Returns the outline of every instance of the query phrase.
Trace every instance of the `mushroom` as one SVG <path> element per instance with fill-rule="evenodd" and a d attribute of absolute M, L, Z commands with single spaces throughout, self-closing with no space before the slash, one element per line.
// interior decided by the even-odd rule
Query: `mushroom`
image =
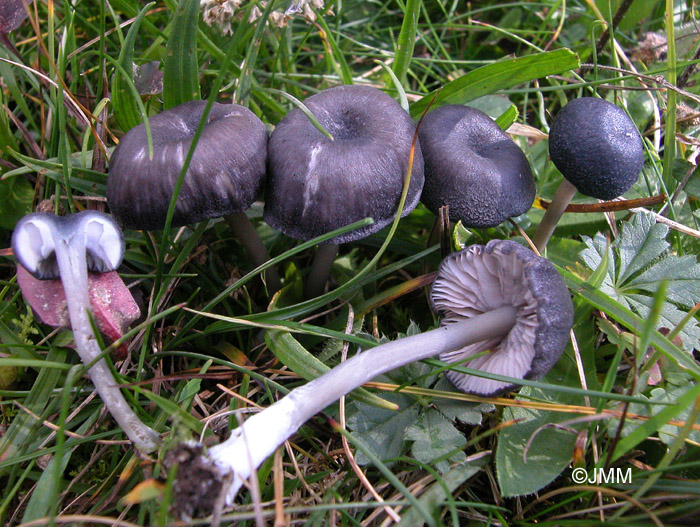
<path fill-rule="evenodd" d="M 529 379 L 540 377 L 557 361 L 566 345 L 573 322 L 573 307 L 567 288 L 551 263 L 513 241 L 492 240 L 485 246 L 475 245 L 449 256 L 442 262 L 431 292 L 431 300 L 435 309 L 446 315 L 440 328 L 385 344 L 360 353 L 309 383 L 295 389 L 270 407 L 246 420 L 244 424 L 233 431 L 228 440 L 210 449 L 206 456 L 197 455 L 188 460 L 214 477 L 218 483 L 207 483 L 207 496 L 196 496 L 187 489 L 202 483 L 190 480 L 191 472 L 186 466 L 179 469 L 187 478 L 176 482 L 174 488 L 179 509 L 187 515 L 206 511 L 206 500 L 213 500 L 221 491 L 225 492 L 225 503 L 230 505 L 241 486 L 257 467 L 310 418 L 338 399 L 376 376 L 406 364 L 438 355 L 447 361 L 460 361 L 491 349 L 487 355 L 475 358 L 469 364 L 491 373 Z M 454 373 L 448 376 L 458 388 L 471 393 L 489 396 L 512 389 L 515 385 L 497 380 L 485 379 Z"/>
<path fill-rule="evenodd" d="M 549 132 L 549 151 L 551 159 L 564 177 L 533 238 L 534 245 L 542 252 L 558 221 L 576 192 L 603 200 L 610 200 L 625 193 L 636 181 L 644 163 L 644 147 L 638 129 L 623 109 L 600 98 L 585 97 L 571 100 L 556 116 Z"/>
<path fill-rule="evenodd" d="M 214 103 L 208 116 L 178 195 L 171 226 L 179 226 L 223 216 L 237 238 L 244 246 L 253 264 L 257 266 L 267 261 L 266 250 L 245 212 L 259 193 L 265 180 L 268 135 L 265 125 L 248 109 L 239 105 Z M 107 196 L 111 212 L 120 223 L 129 228 L 150 230 L 163 229 L 176 183 L 183 167 L 194 136 L 206 106 L 206 101 L 190 101 L 169 109 L 149 119 L 153 145 L 153 157 L 149 156 L 148 138 L 145 124 L 138 125 L 127 132 L 111 156 L 107 187 Z M 275 291 L 280 288 L 279 277 L 271 268 L 267 273 L 270 290 Z"/>
<path fill-rule="evenodd" d="M 155 450 L 159 443 L 159 435 L 143 423 L 128 405 L 116 384 L 106 360 L 99 357 L 101 353 L 93 332 L 89 314 L 88 269 L 97 272 L 113 271 L 121 264 L 124 251 L 124 241 L 120 230 L 112 218 L 101 212 L 85 211 L 80 213 L 62 217 L 46 213 L 32 213 L 22 218 L 17 224 L 12 237 L 13 252 L 20 264 L 36 278 L 45 280 L 61 278 L 77 351 L 83 363 L 87 366 L 90 377 L 107 409 L 136 447 L 147 452 Z"/>
<path fill-rule="evenodd" d="M 419 130 L 419 138 L 425 161 L 425 183 L 421 200 L 436 216 L 440 207 L 448 205 L 450 221 L 460 221 L 468 227 L 484 228 L 496 226 L 511 217 L 523 214 L 531 207 L 535 197 L 535 185 L 528 161 L 522 151 L 488 115 L 477 109 L 460 105 L 447 105 L 434 110 L 424 117 Z"/>
<path fill-rule="evenodd" d="M 306 297 L 316 297 L 324 288 L 339 244 L 357 240 L 379 231 L 393 220 L 397 211 L 408 166 L 415 128 L 414 122 L 395 100 L 380 90 L 367 86 L 350 85 L 329 88 L 307 98 L 304 103 L 322 125 L 334 138 L 329 138 L 320 132 L 300 109 L 292 109 L 271 134 L 268 149 L 269 158 L 264 217 L 267 223 L 292 238 L 308 240 L 367 217 L 373 218 L 373 224 L 334 238 L 331 243 L 319 246 L 314 265 L 307 279 Z M 420 149 L 416 144 L 412 174 L 403 214 L 408 214 L 418 203 L 423 183 L 423 160 Z"/>

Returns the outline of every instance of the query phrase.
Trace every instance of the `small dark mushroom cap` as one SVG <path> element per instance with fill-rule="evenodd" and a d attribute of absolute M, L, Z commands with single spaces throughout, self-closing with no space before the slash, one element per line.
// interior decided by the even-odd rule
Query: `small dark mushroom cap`
<path fill-rule="evenodd" d="M 57 243 L 65 242 L 70 243 L 78 236 L 84 236 L 88 271 L 105 272 L 116 270 L 121 263 L 124 254 L 125 246 L 122 233 L 115 221 L 109 215 L 96 211 L 84 211 L 79 213 L 63 216 L 40 212 L 28 214 L 19 220 L 13 232 L 12 243 L 13 253 L 21 265 L 34 277 L 41 280 L 54 280 L 60 277 L 55 251 Z"/>
<path fill-rule="evenodd" d="M 251 111 L 239 105 L 214 103 L 193 155 L 177 200 L 172 226 L 178 226 L 244 211 L 253 203 L 264 181 L 268 134 L 265 126 Z M 163 228 L 176 181 L 182 169 L 194 135 L 206 105 L 206 101 L 190 101 L 165 111 L 149 119 L 153 142 L 153 158 L 149 159 L 148 145 L 145 124 L 134 127 L 122 138 L 110 161 L 107 196 L 111 211 L 120 223 L 129 228 L 151 230 Z"/>
<path fill-rule="evenodd" d="M 23 20 L 27 18 L 28 14 L 25 5 L 30 6 L 34 0 L 21 0 L 2 0 L 0 3 L 0 33 L 8 33 L 19 27 Z"/>
<path fill-rule="evenodd" d="M 585 97 L 572 100 L 557 114 L 551 127 L 549 137 L 549 151 L 552 160 L 565 178 L 573 184 L 580 193 L 603 200 L 610 200 L 625 193 L 636 181 L 644 163 L 644 147 L 639 133 L 633 122 L 621 108 L 600 98 Z"/>
<path fill-rule="evenodd" d="M 359 239 L 378 231 L 392 221 L 398 206 L 406 173 L 415 126 L 409 115 L 389 96 L 377 89 L 364 86 L 341 86 L 325 90 L 306 99 L 305 104 L 333 137 L 332 141 L 315 128 L 300 109 L 292 109 L 271 134 L 269 145 L 268 177 L 264 218 L 267 223 L 291 237 L 306 240 L 367 217 L 373 217 L 374 224 L 338 237 L 332 241 L 338 244 Z M 403 214 L 408 214 L 418 203 L 423 183 L 423 158 L 417 143 L 411 179 Z"/>
<path fill-rule="evenodd" d="M 450 219 L 471 227 L 483 228 L 496 226 L 507 219 L 527 212 L 534 201 L 536 190 L 529 163 L 521 150 L 497 124 L 486 114 L 474 108 L 460 105 L 447 105 L 430 112 L 423 120 L 419 129 L 420 142 L 425 160 L 425 184 L 421 200 L 435 215 L 442 206 L 448 205 Z"/>
<path fill-rule="evenodd" d="M 441 264 L 431 291 L 431 301 L 435 311 L 444 315 L 442 324 L 449 324 L 464 318 L 469 318 L 510 304 L 517 309 L 516 324 L 505 337 L 498 337 L 451 352 L 440 355 L 440 360 L 451 363 L 458 362 L 485 351 L 489 352 L 465 363 L 465 367 L 516 378 L 533 379 L 541 377 L 556 363 L 567 344 L 573 321 L 573 307 L 569 292 L 559 274 L 551 263 L 518 243 L 507 240 L 492 240 L 486 246 L 474 245 L 462 251 L 449 255 Z M 513 390 L 516 385 L 464 374 L 449 370 L 446 375 L 455 387 L 467 393 L 490 396 Z"/>

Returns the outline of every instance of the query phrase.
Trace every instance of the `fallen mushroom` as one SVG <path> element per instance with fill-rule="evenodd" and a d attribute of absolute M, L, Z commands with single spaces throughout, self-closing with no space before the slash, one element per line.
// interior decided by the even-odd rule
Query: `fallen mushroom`
<path fill-rule="evenodd" d="M 46 280 L 60 278 L 64 289 L 68 312 L 77 350 L 83 363 L 90 366 L 88 372 L 92 381 L 107 409 L 136 447 L 147 452 L 155 450 L 159 444 L 159 435 L 143 423 L 128 405 L 120 391 L 104 358 L 97 359 L 101 353 L 91 326 L 89 313 L 90 305 L 88 271 L 107 272 L 116 269 L 122 261 L 124 250 L 124 241 L 118 226 L 108 215 L 93 211 L 87 211 L 62 217 L 46 213 L 34 213 L 21 218 L 13 232 L 12 243 L 13 253 L 21 265 L 36 278 Z"/>
<path fill-rule="evenodd" d="M 639 133 L 634 123 L 621 108 L 600 98 L 585 97 L 571 100 L 556 116 L 549 133 L 549 150 L 551 159 L 564 177 L 554 196 L 533 237 L 533 242 L 539 251 L 543 251 L 561 216 L 576 192 L 603 200 L 610 200 L 625 193 L 636 181 L 644 163 L 644 147 Z"/>
<path fill-rule="evenodd" d="M 257 197 L 265 180 L 268 136 L 266 127 L 253 112 L 239 105 L 214 103 L 209 114 L 190 162 L 176 204 L 171 226 L 180 226 L 223 216 L 239 242 L 244 246 L 253 265 L 257 267 L 267 260 L 266 250 L 258 234 L 245 212 Z M 206 101 L 189 101 L 149 118 L 153 147 L 153 157 L 149 156 L 147 132 L 144 123 L 132 128 L 121 140 L 111 157 L 107 185 L 107 197 L 111 212 L 120 223 L 129 228 L 149 230 L 163 229 L 176 183 L 182 170 L 193 139 L 206 105 Z M 274 292 L 280 288 L 279 276 L 273 268 L 266 272 L 270 290 Z"/>
<path fill-rule="evenodd" d="M 379 231 L 393 220 L 396 214 L 407 170 L 415 128 L 414 122 L 395 100 L 380 90 L 366 86 L 353 85 L 329 88 L 306 99 L 304 103 L 333 138 L 328 138 L 317 129 L 300 109 L 292 109 L 271 134 L 268 149 L 269 167 L 264 216 L 266 222 L 292 238 L 308 240 L 367 217 L 373 218 L 373 224 L 335 238 L 331 243 L 319 246 L 314 264 L 307 278 L 305 294 L 307 298 L 318 296 L 325 286 L 339 244 L 357 240 Z M 417 144 L 409 189 L 403 211 L 405 216 L 417 206 L 423 184 L 423 157 Z"/>
<path fill-rule="evenodd" d="M 441 207 L 448 205 L 450 221 L 461 221 L 466 227 L 486 228 L 498 225 L 509 218 L 523 214 L 531 207 L 536 194 L 535 184 L 528 161 L 522 151 L 498 125 L 485 113 L 477 109 L 460 105 L 446 105 L 432 111 L 424 117 L 419 130 L 419 138 L 425 161 L 425 183 L 421 200 L 436 216 Z"/>
<path fill-rule="evenodd" d="M 566 345 L 573 322 L 573 306 L 567 288 L 551 263 L 513 241 L 493 240 L 485 246 L 475 245 L 449 256 L 442 262 L 431 292 L 431 300 L 435 310 L 446 315 L 440 328 L 385 344 L 360 353 L 320 377 L 294 390 L 270 407 L 246 420 L 244 424 L 232 432 L 228 440 L 210 449 L 206 455 L 200 454 L 200 447 L 190 445 L 173 456 L 184 476 L 176 481 L 174 486 L 176 509 L 185 516 L 211 512 L 210 506 L 223 491 L 226 505 L 230 505 L 239 489 L 257 467 L 310 418 L 338 399 L 376 376 L 409 363 L 439 355 L 446 361 L 461 361 L 488 350 L 487 354 L 473 359 L 468 365 L 487 372 L 527 379 L 539 378 L 557 361 Z M 480 395 L 491 396 L 515 388 L 511 383 L 453 373 L 448 378 L 461 390 Z M 192 476 L 195 472 L 209 479 L 204 483 Z M 207 491 L 204 496 L 191 489 L 206 487 Z"/>

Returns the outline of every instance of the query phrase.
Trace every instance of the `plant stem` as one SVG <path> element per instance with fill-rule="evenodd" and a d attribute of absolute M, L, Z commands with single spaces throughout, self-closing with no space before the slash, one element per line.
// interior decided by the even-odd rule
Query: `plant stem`
<path fill-rule="evenodd" d="M 245 249 L 254 267 L 258 267 L 267 261 L 268 258 L 266 249 L 259 235 L 248 217 L 244 212 L 229 215 L 225 217 L 227 223 L 233 234 Z M 268 268 L 265 273 L 268 289 L 271 295 L 278 291 L 281 287 L 281 280 L 275 268 Z"/>
<path fill-rule="evenodd" d="M 304 298 L 307 299 L 315 298 L 323 294 L 325 287 L 330 275 L 333 263 L 338 253 L 338 245 L 332 244 L 320 244 L 317 248 L 304 288 Z"/>
<path fill-rule="evenodd" d="M 563 179 L 559 186 L 534 235 L 532 240 L 540 254 L 546 246 L 548 241 L 553 233 L 558 222 L 570 202 L 577 191 L 576 187 L 566 179 Z"/>
<path fill-rule="evenodd" d="M 273 453 L 275 449 L 290 437 L 310 418 L 341 397 L 375 377 L 393 369 L 497 336 L 507 334 L 516 323 L 516 309 L 510 305 L 461 321 L 452 323 L 427 332 L 384 344 L 358 354 L 312 381 L 294 390 L 273 405 L 249 419 L 232 433 L 228 440 L 210 449 L 209 457 L 224 477 L 231 476 L 231 484 L 226 493 L 225 504 L 230 505 L 243 483 L 263 461 Z"/>
<path fill-rule="evenodd" d="M 94 335 L 88 312 L 90 307 L 89 290 L 86 257 L 85 232 L 80 231 L 66 235 L 55 236 L 55 253 L 61 279 L 65 294 L 71 325 L 78 354 L 85 365 L 92 364 L 88 371 L 94 386 L 108 411 L 137 448 L 146 452 L 154 451 L 160 443 L 159 434 L 144 424 L 133 411 L 124 398 L 119 389 L 108 365 L 104 357 L 94 362 L 101 352 Z"/>

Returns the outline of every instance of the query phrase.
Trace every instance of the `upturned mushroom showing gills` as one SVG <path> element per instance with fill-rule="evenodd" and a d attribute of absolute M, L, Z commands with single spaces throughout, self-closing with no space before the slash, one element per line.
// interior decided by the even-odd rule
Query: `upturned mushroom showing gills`
<path fill-rule="evenodd" d="M 408 167 L 415 126 L 407 112 L 390 96 L 372 87 L 354 85 L 329 88 L 307 98 L 304 103 L 326 130 L 333 136 L 332 140 L 318 130 L 300 109 L 292 109 L 271 134 L 268 149 L 269 156 L 264 218 L 267 223 L 292 238 L 308 240 L 367 217 L 374 219 L 373 224 L 335 238 L 333 244 L 350 242 L 373 234 L 389 224 L 395 217 Z M 321 245 L 318 254 L 320 259 L 328 257 L 329 263 L 319 264 L 320 269 L 311 272 L 307 281 L 307 297 L 316 296 L 324 287 L 336 249 L 335 245 Z M 403 211 L 406 215 L 417 206 L 423 184 L 423 159 L 417 144 L 410 184 Z"/>
<path fill-rule="evenodd" d="M 584 97 L 570 101 L 556 116 L 549 133 L 549 151 L 551 159 L 564 177 L 533 238 L 534 244 L 540 251 L 544 249 L 558 221 L 576 192 L 603 200 L 609 200 L 621 195 L 632 187 L 644 165 L 644 147 L 638 129 L 623 109 L 600 98 Z"/>
<path fill-rule="evenodd" d="M 485 228 L 496 226 L 509 218 L 523 214 L 531 207 L 536 194 L 535 184 L 529 164 L 523 152 L 497 124 L 485 113 L 477 109 L 460 105 L 446 105 L 432 111 L 424 117 L 419 130 L 420 142 L 425 161 L 425 183 L 421 200 L 435 215 L 441 207 L 448 205 L 450 221 L 460 221 L 467 227 Z"/>
<path fill-rule="evenodd" d="M 123 260 L 124 242 L 120 229 L 109 215 L 93 211 L 87 211 L 76 214 L 60 217 L 45 213 L 34 213 L 21 218 L 13 232 L 12 243 L 13 253 L 21 265 L 37 279 L 61 279 L 65 295 L 69 316 L 77 351 L 83 363 L 90 366 L 88 372 L 92 381 L 107 409 L 136 447 L 147 452 L 155 450 L 159 443 L 159 435 L 143 423 L 128 405 L 120 391 L 105 359 L 96 360 L 101 352 L 94 335 L 89 315 L 90 303 L 88 288 L 88 271 L 105 272 L 115 270 Z"/>
<path fill-rule="evenodd" d="M 183 184 L 179 192 L 171 226 L 180 226 L 218 217 L 224 216 L 236 237 L 244 246 L 253 264 L 257 267 L 267 259 L 264 246 L 245 213 L 262 189 L 266 174 L 267 146 L 268 136 L 266 127 L 253 112 L 239 105 L 214 103 L 208 116 L 187 169 Z M 176 183 L 185 163 L 188 152 L 206 105 L 206 101 L 189 101 L 149 118 L 154 155 L 150 157 L 145 123 L 134 127 L 123 137 L 111 157 L 107 187 L 107 197 L 111 212 L 122 225 L 135 229 L 154 230 L 163 228 Z M 279 289 L 279 279 L 275 272 L 267 272 L 271 290 Z"/>
<path fill-rule="evenodd" d="M 431 302 L 437 311 L 444 314 L 443 324 L 437 329 L 381 345 L 358 354 L 312 381 L 294 390 L 270 407 L 246 420 L 244 424 L 233 431 L 228 440 L 191 459 L 200 471 L 212 474 L 216 481 L 208 484 L 208 496 L 195 496 L 191 486 L 200 484 L 189 479 L 188 466 L 179 466 L 186 478 L 175 482 L 174 489 L 179 510 L 185 515 L 208 513 L 205 503 L 211 503 L 220 492 L 225 493 L 225 502 L 230 505 L 242 484 L 260 464 L 309 419 L 342 396 L 378 375 L 413 362 L 436 356 L 448 361 L 463 361 L 480 354 L 464 365 L 484 372 L 524 379 L 535 379 L 546 373 L 559 358 L 566 345 L 573 322 L 573 306 L 567 288 L 551 263 L 515 242 L 495 240 L 484 246 L 475 245 L 447 257 L 441 264 L 431 292 Z M 475 394 L 488 396 L 514 389 L 515 384 L 455 373 L 448 376 L 459 389 Z"/>

